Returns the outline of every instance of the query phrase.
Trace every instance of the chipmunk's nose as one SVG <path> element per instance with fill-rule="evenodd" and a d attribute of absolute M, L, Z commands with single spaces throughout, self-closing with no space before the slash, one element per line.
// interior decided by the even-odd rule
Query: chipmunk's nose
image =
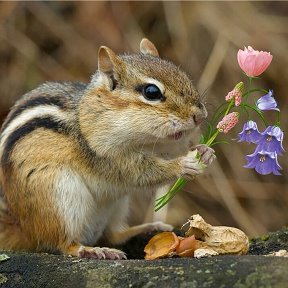
<path fill-rule="evenodd" d="M 193 119 L 196 125 L 199 125 L 205 120 L 206 116 L 207 115 L 205 115 L 201 113 L 202 114 L 193 115 Z"/>
<path fill-rule="evenodd" d="M 208 114 L 206 109 L 204 105 L 201 102 L 201 107 L 198 108 L 200 108 L 198 112 L 197 113 L 193 115 L 193 119 L 196 125 L 198 125 L 202 123 L 206 118 Z"/>

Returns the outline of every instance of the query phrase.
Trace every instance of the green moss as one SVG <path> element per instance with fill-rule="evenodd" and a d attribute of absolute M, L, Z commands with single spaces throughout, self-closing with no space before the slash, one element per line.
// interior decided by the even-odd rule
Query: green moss
<path fill-rule="evenodd" d="M 269 240 L 270 236 L 267 234 L 268 235 L 263 235 L 261 238 L 262 241 L 266 241 Z"/>
<path fill-rule="evenodd" d="M 229 269 L 227 271 L 226 269 L 226 274 L 230 276 L 234 276 L 236 273 L 237 272 Z"/>
<path fill-rule="evenodd" d="M 266 288 L 272 288 L 273 286 L 271 282 L 271 277 L 269 274 L 262 271 L 259 271 L 256 267 L 255 271 L 247 276 L 244 281 L 240 280 L 236 281 L 238 282 L 232 287 L 235 288 L 253 288 L 257 287 Z"/>
<path fill-rule="evenodd" d="M 2 274 L 0 274 L 0 285 L 1 285 L 7 282 L 8 280 L 8 278 Z"/>

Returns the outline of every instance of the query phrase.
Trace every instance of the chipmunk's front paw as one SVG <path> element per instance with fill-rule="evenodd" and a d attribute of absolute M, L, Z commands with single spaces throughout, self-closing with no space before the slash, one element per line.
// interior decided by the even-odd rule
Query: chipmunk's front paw
<path fill-rule="evenodd" d="M 164 223 L 161 221 L 155 221 L 157 222 L 148 223 L 146 224 L 148 229 L 147 228 L 148 232 L 153 231 L 172 231 L 174 227 L 172 225 Z"/>
<path fill-rule="evenodd" d="M 215 152 L 214 149 L 211 148 L 205 144 L 200 144 L 193 147 L 192 146 L 192 150 L 197 150 L 199 155 L 199 160 L 204 164 L 207 166 L 211 164 L 216 158 Z"/>
<path fill-rule="evenodd" d="M 120 250 L 111 248 L 103 247 L 94 247 L 80 246 L 78 252 L 78 257 L 83 258 L 105 259 L 108 260 L 116 260 L 127 259 L 125 253 Z"/>
<path fill-rule="evenodd" d="M 196 176 L 202 173 L 203 173 L 204 169 L 206 166 L 205 164 L 200 161 L 199 160 L 198 151 L 196 150 L 192 151 L 189 151 L 188 154 L 181 159 L 181 164 L 183 168 L 184 175 L 182 176 L 189 178 L 194 178 L 194 176 Z"/>

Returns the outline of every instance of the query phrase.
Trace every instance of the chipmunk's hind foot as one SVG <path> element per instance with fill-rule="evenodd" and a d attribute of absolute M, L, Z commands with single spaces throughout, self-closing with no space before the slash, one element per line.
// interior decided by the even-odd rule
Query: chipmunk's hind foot
<path fill-rule="evenodd" d="M 127 259 L 127 258 L 124 252 L 120 250 L 112 248 L 104 247 L 92 247 L 80 245 L 71 245 L 65 252 L 65 254 L 67 254 L 81 258 L 87 258 L 112 260 L 116 260 Z"/>

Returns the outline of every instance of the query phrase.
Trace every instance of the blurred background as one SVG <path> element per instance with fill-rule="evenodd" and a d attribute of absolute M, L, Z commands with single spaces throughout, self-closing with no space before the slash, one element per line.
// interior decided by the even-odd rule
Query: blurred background
<path fill-rule="evenodd" d="M 30 2 L 0 2 L 0 119 L 2 123 L 11 106 L 21 95 L 44 81 L 55 80 L 77 80 L 88 82 L 90 76 L 97 69 L 97 52 L 100 45 L 105 45 L 120 53 L 127 52 L 138 52 L 140 40 L 145 36 L 154 42 L 162 57 L 173 61 L 188 73 L 207 103 L 207 110 L 212 113 L 237 82 L 246 80 L 237 63 L 236 56 L 238 49 L 249 45 L 258 50 L 270 51 L 274 58 L 268 70 L 255 83 L 259 87 L 273 89 L 282 112 L 282 127 L 285 133 L 288 127 L 288 121 L 284 118 L 288 103 L 287 82 L 288 52 L 288 2 L 267 1 L 259 2 L 71 2 Z M 250 236 L 254 236 L 278 229 L 288 224 L 288 193 L 287 154 L 278 159 L 283 169 L 282 176 L 261 176 L 252 170 L 242 168 L 245 163 L 245 155 L 253 153 L 255 146 L 236 142 L 237 133 L 243 129 L 240 123 L 235 129 L 222 139 L 232 140 L 230 145 L 222 144 L 214 147 L 218 158 L 203 176 L 192 182 L 164 208 L 157 213 L 153 213 L 153 200 L 138 196 L 132 208 L 131 222 L 135 223 L 144 220 L 161 219 L 174 225 L 182 225 L 190 215 L 199 213 L 210 223 L 216 225 L 229 225 L 239 227 Z M 287 151 L 287 137 L 284 137 L 284 147 Z M 270 112 L 268 116 L 273 120 L 274 114 Z M 196 142 L 201 132 L 194 136 Z"/>

